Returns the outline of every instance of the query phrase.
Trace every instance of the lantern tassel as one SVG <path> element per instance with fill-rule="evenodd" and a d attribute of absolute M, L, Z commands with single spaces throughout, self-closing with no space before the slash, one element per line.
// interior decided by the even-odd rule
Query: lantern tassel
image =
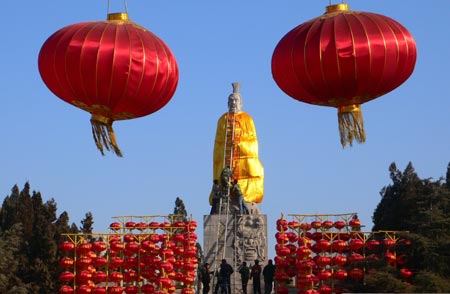
<path fill-rule="evenodd" d="M 348 142 L 351 148 L 354 139 L 357 143 L 364 143 L 366 139 L 363 120 L 362 113 L 360 105 L 350 105 L 346 106 L 342 106 L 338 108 L 338 115 L 340 138 L 343 149 Z"/>
<path fill-rule="evenodd" d="M 91 122 L 92 127 L 92 131 L 95 143 L 100 152 L 104 155 L 104 148 L 109 151 L 113 151 L 117 156 L 122 157 L 122 154 L 117 144 L 114 132 L 112 126 L 113 121 L 105 117 L 97 115 L 92 115 Z"/>

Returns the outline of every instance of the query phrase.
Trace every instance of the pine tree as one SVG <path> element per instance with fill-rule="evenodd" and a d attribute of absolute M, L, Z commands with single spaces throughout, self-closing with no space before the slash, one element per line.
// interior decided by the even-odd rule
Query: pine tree
<path fill-rule="evenodd" d="M 381 193 L 382 199 L 373 213 L 374 231 L 382 230 L 409 231 L 407 238 L 411 241 L 411 245 L 405 248 L 408 258 L 406 266 L 414 271 L 413 285 L 416 292 L 450 292 L 450 284 L 447 279 L 450 275 L 450 229 L 450 184 L 450 164 L 447 169 L 446 182 L 441 179 L 434 181 L 430 179 L 420 179 L 414 170 L 413 165 L 409 163 L 402 174 L 393 162 L 389 168 L 392 184 L 382 189 Z M 381 290 L 386 279 L 381 278 L 378 285 Z M 433 283 L 425 282 L 424 275 L 429 276 Z M 399 289 L 391 292 L 411 291 L 411 289 Z"/>
<path fill-rule="evenodd" d="M 77 232 L 74 227 L 70 228 L 68 224 L 69 215 L 65 212 L 56 218 L 57 206 L 53 198 L 44 203 L 39 192 L 31 192 L 28 181 L 21 192 L 15 184 L 10 195 L 5 198 L 0 209 L 0 229 L 2 240 L 6 232 L 16 232 L 15 237 L 11 237 L 10 246 L 14 247 L 13 251 L 4 249 L 0 242 L 0 255 L 9 256 L 1 262 L 0 269 L 5 266 L 14 278 L 13 282 L 3 283 L 3 281 L 12 281 L 9 277 L 0 276 L 0 288 L 0 293 L 26 293 L 49 294 L 57 293 L 60 285 L 58 277 L 61 270 L 58 265 L 60 254 L 58 246 L 62 240 L 61 233 Z M 13 261 L 9 258 L 14 255 Z"/>

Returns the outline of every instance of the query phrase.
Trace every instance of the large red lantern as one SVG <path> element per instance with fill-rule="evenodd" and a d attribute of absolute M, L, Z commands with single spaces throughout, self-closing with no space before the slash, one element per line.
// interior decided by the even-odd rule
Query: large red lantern
<path fill-rule="evenodd" d="M 416 60 L 416 46 L 413 37 L 400 23 L 388 17 L 379 14 L 349 10 L 348 4 L 329 5 L 325 14 L 299 25 L 284 36 L 274 50 L 272 60 L 272 71 L 273 77 L 278 86 L 288 95 L 297 100 L 307 103 L 338 108 L 339 128 L 343 147 L 348 143 L 352 145 L 353 139 L 360 143 L 365 141 L 365 135 L 361 113 L 360 104 L 364 103 L 390 92 L 406 81 L 413 72 Z"/>
<path fill-rule="evenodd" d="M 92 114 L 91 120 L 94 139 L 99 150 L 104 155 L 103 148 L 114 151 L 118 156 L 123 156 L 117 144 L 112 126 L 113 121 L 137 118 L 148 115 L 158 110 L 167 104 L 174 94 L 178 83 L 178 69 L 176 61 L 169 47 L 159 38 L 151 32 L 129 20 L 127 13 L 110 13 L 106 21 L 95 21 L 78 23 L 67 26 L 56 32 L 46 40 L 40 51 L 38 61 L 39 70 L 42 78 L 47 87 L 57 96 L 66 102 L 84 110 Z"/>

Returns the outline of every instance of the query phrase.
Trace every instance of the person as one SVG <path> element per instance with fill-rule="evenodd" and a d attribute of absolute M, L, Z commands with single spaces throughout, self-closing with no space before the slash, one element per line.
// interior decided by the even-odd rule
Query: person
<path fill-rule="evenodd" d="M 249 210 L 247 206 L 243 197 L 243 195 L 239 185 L 238 180 L 235 179 L 233 183 L 232 191 L 231 191 L 233 195 L 237 198 L 239 206 L 239 209 L 240 215 L 244 214 L 249 214 Z"/>
<path fill-rule="evenodd" d="M 230 264 L 227 263 L 226 259 L 222 259 L 219 272 L 219 281 L 221 292 L 223 294 L 231 294 L 231 275 L 234 271 Z"/>
<path fill-rule="evenodd" d="M 242 287 L 243 294 L 247 294 L 247 287 L 250 275 L 250 270 L 245 261 L 241 263 L 241 265 L 238 272 L 239 272 L 241 277 Z"/>
<path fill-rule="evenodd" d="M 256 294 L 261 294 L 260 278 L 261 276 L 262 269 L 260 265 L 259 264 L 259 260 L 255 260 L 255 264 L 253 266 L 251 270 L 250 279 L 254 280 L 253 281 L 253 293 Z"/>
<path fill-rule="evenodd" d="M 273 263 L 271 259 L 269 259 L 268 262 L 268 264 L 264 267 L 263 272 L 264 286 L 265 290 L 265 294 L 269 294 L 272 292 L 274 279 L 275 271 L 275 265 L 273 265 Z"/>
<path fill-rule="evenodd" d="M 218 210 L 218 206 L 220 201 L 220 196 L 221 196 L 219 183 L 217 179 L 215 179 L 213 180 L 212 193 L 212 204 L 210 214 L 216 214 Z"/>
<path fill-rule="evenodd" d="M 234 123 L 235 129 L 234 133 L 233 146 L 234 150 L 239 150 L 239 152 L 233 152 L 231 170 L 234 178 L 238 180 L 241 188 L 244 199 L 247 203 L 261 203 L 263 199 L 264 189 L 264 169 L 258 157 L 258 142 L 254 122 L 251 116 L 242 110 L 242 97 L 239 91 L 240 83 L 232 83 L 233 89 L 233 93 L 228 96 L 228 112 L 222 115 L 218 120 L 215 139 L 213 157 L 213 178 L 220 178 L 223 167 L 229 165 L 229 162 L 225 162 L 226 158 L 224 155 L 226 148 L 227 127 L 230 114 L 234 114 Z M 212 194 L 210 197 L 210 205 L 212 202 Z"/>
<path fill-rule="evenodd" d="M 209 293 L 210 287 L 211 278 L 210 274 L 213 273 L 209 271 L 210 267 L 209 263 L 205 263 L 203 267 L 200 269 L 199 273 L 199 277 L 202 283 L 203 289 L 202 293 L 205 294 Z"/>

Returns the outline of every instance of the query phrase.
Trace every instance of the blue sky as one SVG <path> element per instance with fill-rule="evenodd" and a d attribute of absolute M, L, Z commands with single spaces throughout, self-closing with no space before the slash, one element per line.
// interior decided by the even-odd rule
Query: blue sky
<path fill-rule="evenodd" d="M 282 214 L 338 213 L 357 212 L 369 231 L 373 212 L 380 199 L 379 190 L 390 183 L 388 167 L 394 161 L 402 171 L 411 160 L 420 177 L 437 179 L 445 174 L 450 155 L 449 36 L 450 1 L 435 0 L 428 4 L 422 1 L 348 1 L 350 9 L 384 14 L 400 22 L 411 32 L 417 43 L 418 57 L 414 73 L 404 84 L 390 93 L 363 105 L 367 143 L 343 149 L 339 142 L 336 110 L 301 103 L 285 95 L 276 85 L 271 76 L 270 63 L 273 50 L 280 39 L 291 29 L 305 21 L 323 14 L 329 2 L 324 0 L 244 1 L 147 1 L 131 0 L 127 2 L 130 19 L 158 35 L 172 50 L 178 62 L 180 77 L 178 88 L 172 100 L 161 110 L 147 117 L 114 123 L 116 135 L 125 157 L 119 158 L 111 153 L 102 156 L 97 150 L 92 138 L 88 113 L 71 106 L 53 95 L 42 82 L 37 67 L 37 56 L 42 45 L 49 36 L 62 27 L 78 22 L 106 19 L 107 1 L 80 0 L 76 1 L 47 0 L 39 1 L 16 0 L 3 3 L 0 63 L 3 67 L 0 83 L 3 112 L 0 118 L 0 192 L 3 199 L 17 183 L 20 189 L 28 180 L 33 190 L 41 191 L 45 199 L 56 198 L 59 212 L 68 211 L 72 222 L 79 224 L 87 211 L 93 212 L 96 232 L 106 232 L 112 216 L 169 214 L 173 211 L 175 197 L 182 197 L 188 210 L 199 223 L 209 211 L 208 197 L 212 179 L 212 152 L 217 119 L 227 108 L 227 97 L 232 91 L 231 82 L 242 82 L 243 109 L 254 117 L 259 139 L 260 158 L 265 168 L 265 198 L 260 208 L 269 218 L 269 237 L 274 235 L 275 220 Z M 111 0 L 111 12 L 123 11 L 123 1 Z"/>

